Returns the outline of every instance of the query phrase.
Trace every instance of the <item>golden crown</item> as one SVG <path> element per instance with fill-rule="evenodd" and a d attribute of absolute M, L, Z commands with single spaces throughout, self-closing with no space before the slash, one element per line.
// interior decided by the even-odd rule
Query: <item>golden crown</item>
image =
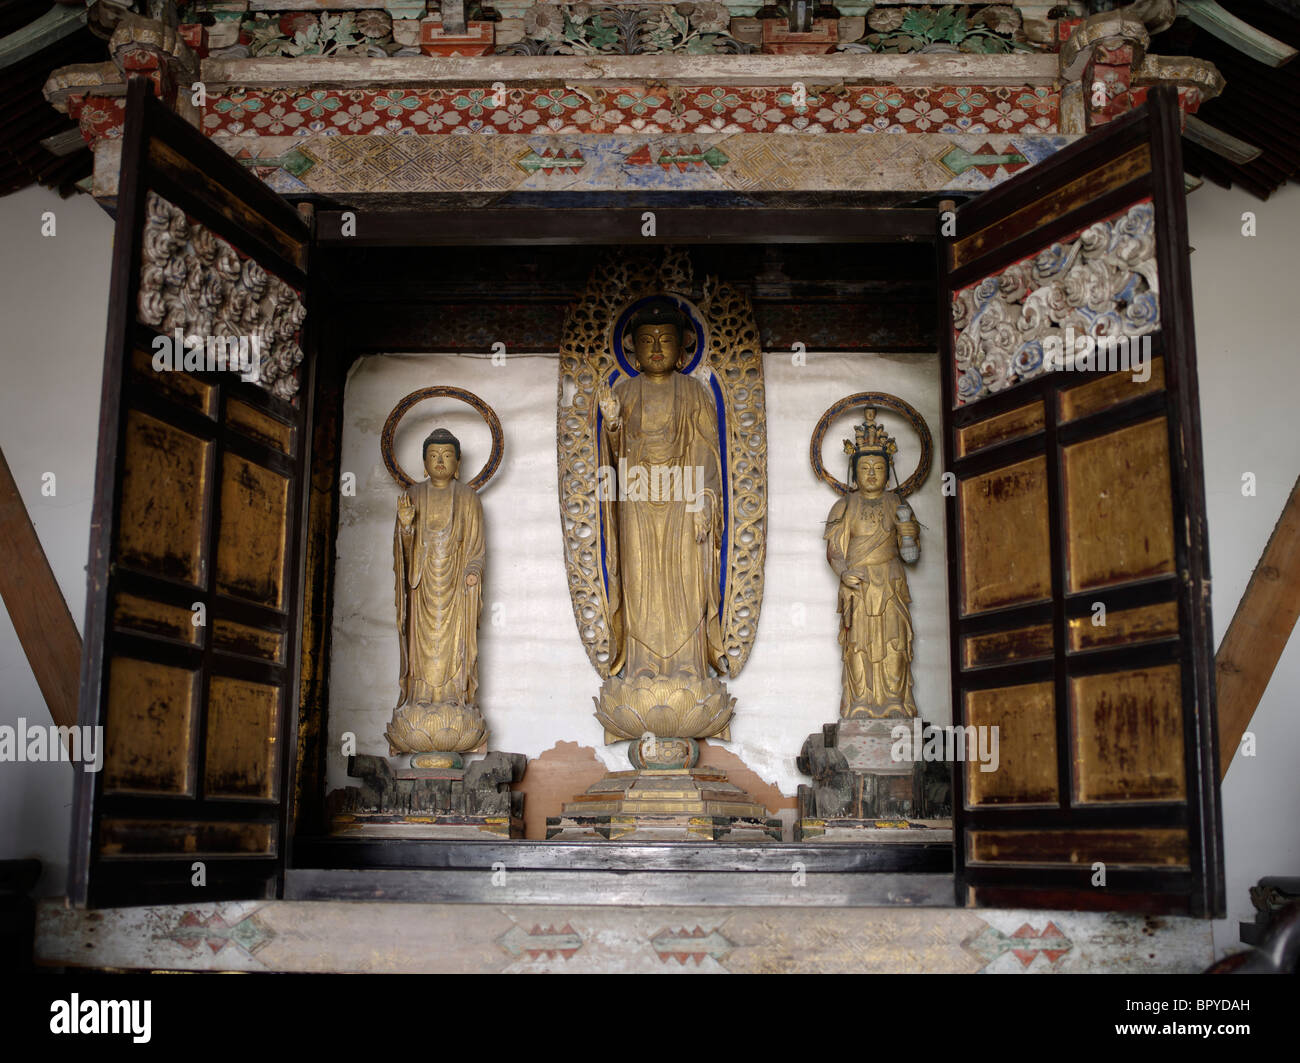
<path fill-rule="evenodd" d="M 888 435 L 883 425 L 876 423 L 877 410 L 873 407 L 868 407 L 864 410 L 866 419 L 863 424 L 854 427 L 855 440 L 844 440 L 844 453 L 852 457 L 867 454 L 878 454 L 889 457 L 897 453 L 897 445 L 895 439 Z"/>

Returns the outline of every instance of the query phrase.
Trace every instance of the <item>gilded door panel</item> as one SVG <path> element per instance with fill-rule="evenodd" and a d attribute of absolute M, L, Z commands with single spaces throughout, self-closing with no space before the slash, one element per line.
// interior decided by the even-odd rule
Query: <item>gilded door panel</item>
<path fill-rule="evenodd" d="M 1051 626 L 1047 624 L 1038 624 L 1027 627 L 965 636 L 963 640 L 963 666 L 968 669 L 1016 661 L 1027 661 L 1049 658 L 1053 655 L 1054 638 Z"/>
<path fill-rule="evenodd" d="M 1061 831 L 1045 837 L 1044 832 L 1027 830 L 974 830 L 967 835 L 967 860 L 973 863 L 1019 866 L 1073 864 L 1089 869 L 1097 862 L 1116 867 L 1184 868 L 1188 864 L 1187 834 L 1181 829 L 1158 829 L 1106 829 Z"/>
<path fill-rule="evenodd" d="M 1050 553 L 1045 458 L 1036 457 L 959 482 L 961 518 L 963 613 L 970 614 L 1047 599 L 1051 591 Z"/>
<path fill-rule="evenodd" d="M 1089 590 L 1174 572 L 1174 543 L 1166 418 L 1160 417 L 1064 447 L 1063 462 L 1065 488 L 1068 586 L 1071 591 Z"/>
<path fill-rule="evenodd" d="M 217 676 L 211 680 L 208 699 L 205 781 L 205 793 L 210 796 L 272 799 L 275 795 L 276 742 L 279 729 L 280 691 L 274 686 Z"/>
<path fill-rule="evenodd" d="M 114 660 L 110 668 L 108 706 L 105 727 L 104 791 L 192 796 L 194 792 L 194 738 L 198 690 L 198 672 L 123 656 Z"/>
<path fill-rule="evenodd" d="M 1174 664 L 1152 668 L 1072 677 L 1070 684 L 1070 709 L 1072 721 L 1075 801 L 1079 803 L 1106 802 L 1148 802 L 1184 800 L 1186 796 L 1179 668 Z"/>
<path fill-rule="evenodd" d="M 1146 606 L 1108 611 L 1104 614 L 1096 614 L 1104 623 L 1094 623 L 1094 615 L 1072 618 L 1069 622 L 1069 648 L 1071 652 L 1135 644 L 1177 637 L 1179 629 L 1176 603 L 1169 601 Z"/>
<path fill-rule="evenodd" d="M 1032 684 L 968 691 L 965 703 L 965 724 L 978 728 L 996 728 L 998 760 L 988 764 L 993 770 L 981 770 L 983 766 L 973 763 L 967 775 L 967 804 L 972 807 L 992 805 L 1055 805 L 1059 798 L 1055 702 L 1053 687 L 1050 681 Z"/>
<path fill-rule="evenodd" d="M 1061 423 L 1066 423 L 1116 407 L 1145 395 L 1164 390 L 1164 359 L 1157 357 L 1150 360 L 1148 378 L 1144 381 L 1136 379 L 1133 372 L 1113 373 L 1074 387 L 1069 387 L 1061 391 L 1058 397 Z"/>
<path fill-rule="evenodd" d="M 203 544 L 206 515 L 206 485 L 212 444 L 134 409 L 127 414 L 118 549 L 121 563 L 147 572 L 197 585 L 203 580 L 205 558 Z"/>
<path fill-rule="evenodd" d="M 1039 400 L 984 419 L 959 429 L 957 433 L 957 452 L 959 456 L 964 456 L 994 445 L 1025 437 L 1043 429 L 1046 422 L 1043 402 Z"/>
<path fill-rule="evenodd" d="M 223 460 L 221 482 L 221 526 L 217 551 L 217 589 L 224 593 L 243 598 L 274 608 L 280 608 L 284 599 L 284 563 L 288 522 L 289 481 L 282 476 L 233 453 L 226 453 Z"/>
<path fill-rule="evenodd" d="M 114 598 L 113 623 L 117 628 L 162 638 L 167 638 L 186 642 L 192 645 L 200 645 L 203 627 L 194 623 L 194 614 L 191 610 L 120 591 Z"/>

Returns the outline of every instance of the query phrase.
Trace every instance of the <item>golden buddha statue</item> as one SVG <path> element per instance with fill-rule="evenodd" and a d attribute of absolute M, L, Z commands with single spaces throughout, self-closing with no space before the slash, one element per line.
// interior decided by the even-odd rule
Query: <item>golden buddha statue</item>
<path fill-rule="evenodd" d="M 630 327 L 639 374 L 597 389 L 602 463 L 618 477 L 618 498 L 601 498 L 601 523 L 606 550 L 611 666 L 597 703 L 597 715 L 611 738 L 638 738 L 647 732 L 660 737 L 698 738 L 724 734 L 731 714 L 730 698 L 711 670 L 727 673 L 719 615 L 722 480 L 717 410 L 704 385 L 678 371 L 683 353 L 684 315 L 666 298 L 653 301 L 634 316 Z"/>
<path fill-rule="evenodd" d="M 850 460 L 850 491 L 835 503 L 826 522 L 827 559 L 839 579 L 838 611 L 841 617 L 839 636 L 843 659 L 841 717 L 879 718 L 917 716 L 911 667 L 913 631 L 905 563 L 914 563 L 919 557 L 919 527 L 908 504 L 887 486 L 897 444 L 876 421 L 876 409 L 867 408 L 865 423 L 855 428 L 855 439 L 843 443 Z"/>
<path fill-rule="evenodd" d="M 438 428 L 423 443 L 423 462 L 429 478 L 404 491 L 398 501 L 394 537 L 397 618 L 400 641 L 400 698 L 386 733 L 392 753 L 467 752 L 478 748 L 487 736 L 486 725 L 475 703 L 478 684 L 477 628 L 481 609 L 481 586 L 485 556 L 484 517 L 478 493 L 456 481 L 461 455 L 461 444 L 449 430 Z"/>

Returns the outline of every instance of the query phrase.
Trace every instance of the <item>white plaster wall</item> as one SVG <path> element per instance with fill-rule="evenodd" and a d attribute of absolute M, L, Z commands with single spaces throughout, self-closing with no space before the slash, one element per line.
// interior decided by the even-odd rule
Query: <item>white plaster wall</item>
<path fill-rule="evenodd" d="M 482 494 L 488 529 L 488 564 L 480 642 L 480 702 L 491 728 L 490 748 L 537 756 L 561 739 L 595 747 L 610 769 L 626 770 L 625 742 L 606 748 L 591 703 L 601 681 L 582 650 L 569 599 L 560 527 L 556 459 L 556 356 L 518 355 L 495 367 L 487 357 L 444 355 L 369 356 L 354 367 L 345 391 L 342 469 L 357 473 L 357 495 L 342 501 L 332 650 L 329 787 L 349 785 L 340 740 L 346 730 L 357 735 L 358 751 L 387 755 L 383 731 L 395 704 L 399 649 L 395 627 L 392 540 L 397 487 L 381 464 L 378 439 L 388 412 L 405 394 L 435 383 L 471 389 L 496 410 L 506 431 L 503 469 Z M 837 495 L 810 470 L 808 440 L 821 413 L 846 394 L 868 390 L 891 392 L 916 406 L 931 425 L 938 424 L 938 369 L 935 357 L 809 353 L 803 366 L 780 352 L 766 355 L 769 469 L 769 532 L 765 595 L 756 646 L 741 676 L 727 684 L 737 700 L 730 747 L 762 777 L 791 796 L 801 780 L 793 763 L 807 734 L 838 718 L 840 658 L 837 644 L 836 581 L 825 560 L 822 524 Z M 916 698 L 925 718 L 949 721 L 945 567 L 940 479 L 937 470 L 911 502 L 924 528 L 921 560 L 909 570 L 916 635 Z M 401 465 L 420 478 L 419 444 L 435 424 L 447 424 L 463 442 L 464 481 L 472 477 L 485 460 L 490 437 L 476 413 L 451 399 L 422 403 L 407 414 L 395 442 Z M 856 409 L 838 420 L 827 437 L 824 462 L 842 480 L 846 473 L 841 441 L 863 415 Z M 899 469 L 904 479 L 915 467 L 920 446 L 905 421 L 881 412 L 900 444 Z"/>
<path fill-rule="evenodd" d="M 1300 246 L 1300 188 L 1288 186 L 1264 204 L 1241 192 L 1205 186 L 1188 199 L 1206 450 L 1207 482 L 1216 639 L 1221 638 L 1300 467 L 1300 380 L 1294 310 L 1295 252 Z M 112 223 L 88 198 L 63 201 L 45 190 L 32 189 L 0 199 L 0 370 L 0 441 L 75 619 L 81 626 Z M 1293 766 L 1300 740 L 1300 636 L 1293 634 L 1252 722 L 1259 753 L 1252 761 L 1238 757 L 1223 786 L 1229 918 L 1214 925 L 1219 950 L 1236 946 L 1238 920 L 1252 917 L 1246 889 L 1264 874 L 1300 874 L 1300 774 Z M 38 857 L 47 864 L 40 891 L 60 894 L 66 867 L 72 776 L 69 766 L 0 764 L 0 858 Z M 773 498 L 768 591 L 755 659 L 738 681 L 737 749 L 748 760 L 759 725 L 757 671 L 801 595 L 771 582 L 781 565 L 818 556 L 796 533 L 804 515 L 777 509 L 783 486 L 806 474 L 803 455 L 773 451 L 771 467 Z M 498 536 L 517 521 L 496 516 L 508 476 L 535 475 L 554 499 L 553 363 L 543 360 L 539 445 L 511 439 L 510 470 L 483 496 L 493 528 L 492 595 L 505 577 Z M 815 595 L 808 590 L 807 633 L 784 632 L 820 655 L 823 692 L 782 710 L 800 721 L 783 732 L 798 737 L 834 717 L 834 612 L 825 583 Z M 0 724 L 50 718 L 5 610 L 0 609 Z M 510 749 L 511 704 L 489 682 L 483 694 L 497 746 Z M 582 701 L 595 689 L 596 678 L 580 653 L 567 605 L 556 618 L 554 641 L 587 669 Z M 768 413 L 774 423 L 790 417 L 780 385 L 785 370 L 768 358 Z M 917 511 L 932 530 L 923 543 L 922 573 L 940 557 L 935 548 L 940 509 L 922 496 Z M 392 708 L 396 643 L 375 677 L 380 717 Z M 574 708 L 568 737 L 598 745 L 601 736 L 584 705 Z M 550 502 L 536 531 L 550 545 L 534 547 L 558 558 L 558 518 Z M 808 403 L 813 418 L 839 394 L 865 386 L 849 376 Z M 58 237 L 41 239 L 38 218 L 45 209 L 58 214 Z M 38 488 L 43 470 L 58 473 L 58 496 L 44 499 Z M 1243 210 L 1258 214 L 1258 235 L 1248 240 L 1239 234 Z M 1241 472 L 1255 471 L 1259 493 L 1251 500 L 1240 495 Z M 496 651 L 497 629 L 484 627 L 485 668 Z M 917 690 L 925 713 L 935 704 L 934 684 Z M 831 499 L 824 491 L 808 522 L 822 519 Z M 365 451 L 359 474 L 378 462 L 374 451 Z M 918 622 L 927 618 L 918 592 Z M 799 534 L 817 539 L 816 526 Z M 794 435 L 807 438 L 809 422 Z"/>
<path fill-rule="evenodd" d="M 0 371 L 0 445 L 79 630 L 84 619 L 85 577 L 96 448 L 113 221 L 87 196 L 64 201 L 46 190 L 31 188 L 0 200 Z M 69 763 L 0 763 L 0 858 L 39 858 L 45 866 L 39 890 L 53 894 L 63 893 L 67 866 L 73 773 Z M 50 726 L 51 718 L 6 610 L 0 607 L 0 725 L 14 725 L 21 716 L 32 725 Z M 41 237 L 41 214 L 55 212 L 56 236 Z M 55 496 L 41 494 L 42 474 L 55 472 Z"/>
<path fill-rule="evenodd" d="M 1219 644 L 1300 471 L 1300 339 L 1296 324 L 1297 250 L 1300 246 L 1300 187 L 1290 184 L 1263 203 L 1242 193 L 1205 186 L 1188 199 L 1192 273 L 1204 446 L 1215 645 Z M 1293 633 L 1250 724 L 1257 741 L 1255 758 L 1236 756 L 1222 785 L 1228 918 L 1215 924 L 1216 951 L 1239 949 L 1238 923 L 1254 919 L 1247 889 L 1265 875 L 1300 875 L 1300 773 L 1294 769 L 1300 745 L 1300 627 Z M 1257 236 L 1241 236 L 1243 211 L 1256 213 Z M 1257 494 L 1243 498 L 1242 474 L 1255 473 Z"/>

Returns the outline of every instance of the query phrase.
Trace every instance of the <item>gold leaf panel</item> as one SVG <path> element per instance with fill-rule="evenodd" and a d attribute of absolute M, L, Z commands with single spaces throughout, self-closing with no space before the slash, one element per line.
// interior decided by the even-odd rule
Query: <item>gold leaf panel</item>
<path fill-rule="evenodd" d="M 1065 389 L 1059 393 L 1060 421 L 1066 423 L 1101 411 L 1165 388 L 1163 358 L 1155 358 L 1151 360 L 1149 379 L 1143 382 L 1135 381 L 1131 372 L 1115 372 L 1078 386 Z"/>
<path fill-rule="evenodd" d="M 1069 590 L 1074 591 L 1093 589 L 1174 572 L 1173 518 L 1166 418 L 1162 416 L 1063 448 L 1063 462 Z"/>
<path fill-rule="evenodd" d="M 292 453 L 294 428 L 244 402 L 231 398 L 226 401 L 226 421 L 233 428 L 262 444 L 275 449 L 287 455 Z"/>
<path fill-rule="evenodd" d="M 212 444 L 136 410 L 127 412 L 119 520 L 117 556 L 119 563 L 158 575 L 200 585 L 204 574 L 202 546 L 206 512 L 205 502 L 208 458 Z"/>
<path fill-rule="evenodd" d="M 219 651 L 277 662 L 281 661 L 283 638 L 279 632 L 255 627 L 224 619 L 216 619 L 212 626 L 213 647 Z"/>
<path fill-rule="evenodd" d="M 1073 618 L 1069 621 L 1069 648 L 1072 652 L 1153 641 L 1177 636 L 1179 629 L 1177 606 L 1175 602 L 1164 602 L 1153 605 L 1106 612 L 1104 624 L 1094 625 L 1092 615 Z"/>
<path fill-rule="evenodd" d="M 1071 715 L 1074 747 L 1075 801 L 1080 803 L 1178 801 L 1186 798 L 1181 689 L 1179 665 L 1169 665 L 1123 672 L 1073 677 L 1070 682 Z"/>
<path fill-rule="evenodd" d="M 278 474 L 232 453 L 225 453 L 222 462 L 220 532 L 218 541 L 216 584 L 219 591 L 274 608 L 281 608 L 284 600 L 284 568 L 288 515 L 289 481 Z"/>
<path fill-rule="evenodd" d="M 197 672 L 131 658 L 117 657 L 111 661 L 105 732 L 104 792 L 130 792 L 191 796 L 194 789 L 193 751 Z"/>
<path fill-rule="evenodd" d="M 275 852 L 273 825 L 264 823 L 177 821 L 150 819 L 104 819 L 100 833 L 100 854 L 107 858 L 148 857 L 162 855 L 236 854 L 247 855 L 269 855 Z"/>
<path fill-rule="evenodd" d="M 966 636 L 963 640 L 963 667 L 974 668 L 997 664 L 1040 659 L 1052 656 L 1054 645 L 1051 624 L 1040 624 L 1011 630 Z"/>
<path fill-rule="evenodd" d="M 208 703 L 205 778 L 205 793 L 210 796 L 272 799 L 276 792 L 276 747 L 279 717 L 280 693 L 278 687 L 218 676 L 211 679 Z"/>
<path fill-rule="evenodd" d="M 113 623 L 115 627 L 158 637 L 173 639 L 195 645 L 199 645 L 202 629 L 193 623 L 194 613 L 189 609 L 152 600 L 119 591 L 114 598 Z"/>
<path fill-rule="evenodd" d="M 968 807 L 996 805 L 1056 805 L 1059 801 L 1054 685 L 1046 682 L 970 691 L 965 694 L 965 722 L 967 726 L 998 728 L 998 757 L 995 770 L 985 772 L 978 763 L 968 765 L 966 798 Z"/>
<path fill-rule="evenodd" d="M 1038 399 L 1023 406 L 974 423 L 957 430 L 957 456 L 964 456 L 990 446 L 1030 435 L 1044 429 L 1045 417 L 1043 401 Z"/>
<path fill-rule="evenodd" d="M 1045 457 L 1039 456 L 960 481 L 959 498 L 962 569 L 963 614 L 969 614 L 1047 599 L 1051 590 L 1049 532 Z"/>
<path fill-rule="evenodd" d="M 1033 830 L 974 830 L 967 832 L 967 864 L 1039 865 L 1062 865 L 1089 866 L 1099 861 L 1109 866 L 1128 867 L 1181 868 L 1188 865 L 1188 848 L 1186 831 L 1179 829 L 1127 829 Z"/>

